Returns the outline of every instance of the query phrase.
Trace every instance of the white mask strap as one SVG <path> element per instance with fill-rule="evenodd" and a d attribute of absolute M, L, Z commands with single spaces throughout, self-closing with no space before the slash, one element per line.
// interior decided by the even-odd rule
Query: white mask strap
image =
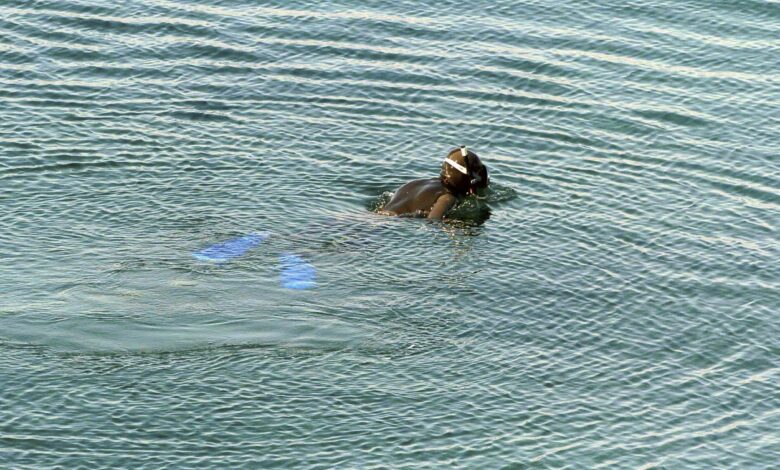
<path fill-rule="evenodd" d="M 468 151 L 465 145 L 460 147 L 461 154 L 464 158 L 465 157 L 468 155 Z"/>
<path fill-rule="evenodd" d="M 467 168 L 454 161 L 449 158 L 445 158 L 445 162 L 462 173 L 468 176 L 468 172 Z"/>

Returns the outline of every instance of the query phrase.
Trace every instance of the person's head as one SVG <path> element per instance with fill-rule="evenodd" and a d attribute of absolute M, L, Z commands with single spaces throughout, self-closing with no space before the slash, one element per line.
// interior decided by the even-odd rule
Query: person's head
<path fill-rule="evenodd" d="M 455 194 L 465 194 L 474 192 L 478 189 L 487 187 L 488 183 L 488 174 L 487 169 L 476 154 L 462 146 L 449 152 L 442 165 L 440 176 L 442 184 Z"/>

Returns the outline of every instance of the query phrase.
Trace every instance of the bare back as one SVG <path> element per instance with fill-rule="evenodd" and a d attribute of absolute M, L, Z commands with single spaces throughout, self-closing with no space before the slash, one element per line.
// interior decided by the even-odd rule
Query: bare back
<path fill-rule="evenodd" d="M 442 184 L 438 178 L 415 180 L 405 184 L 398 189 L 390 201 L 384 206 L 383 211 L 392 215 L 411 214 L 423 215 L 432 218 L 441 218 L 444 213 L 455 204 L 457 199 Z"/>

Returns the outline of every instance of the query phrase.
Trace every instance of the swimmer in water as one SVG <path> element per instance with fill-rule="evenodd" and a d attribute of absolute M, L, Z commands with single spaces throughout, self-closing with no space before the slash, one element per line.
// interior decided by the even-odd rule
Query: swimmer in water
<path fill-rule="evenodd" d="M 441 219 L 463 197 L 471 194 L 475 194 L 478 189 L 486 188 L 488 184 L 488 173 L 486 168 L 475 153 L 469 150 L 464 145 L 449 152 L 442 164 L 439 178 L 420 179 L 409 182 L 399 188 L 388 203 L 382 208 L 381 213 L 392 215 L 413 215 L 424 216 L 430 219 Z"/>

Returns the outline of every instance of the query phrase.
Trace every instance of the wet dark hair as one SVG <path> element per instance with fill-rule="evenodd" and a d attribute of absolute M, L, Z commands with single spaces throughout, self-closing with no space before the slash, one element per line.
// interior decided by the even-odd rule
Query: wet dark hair
<path fill-rule="evenodd" d="M 441 167 L 440 179 L 443 185 L 453 193 L 457 195 L 467 193 L 472 189 L 478 189 L 487 187 L 489 179 L 487 169 L 475 153 L 462 147 L 450 151 L 447 156 Z M 463 173 L 446 161 L 447 158 L 466 168 L 467 174 Z M 466 156 L 463 155 L 465 149 Z"/>

